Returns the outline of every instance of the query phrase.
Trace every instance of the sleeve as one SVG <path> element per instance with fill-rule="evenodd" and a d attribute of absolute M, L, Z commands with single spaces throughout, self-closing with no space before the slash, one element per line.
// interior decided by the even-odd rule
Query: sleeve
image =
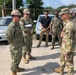
<path fill-rule="evenodd" d="M 43 17 L 40 17 L 39 21 L 41 24 L 45 21 L 43 21 Z"/>
<path fill-rule="evenodd" d="M 50 24 L 54 25 L 53 24 L 53 17 L 50 22 Z"/>
<path fill-rule="evenodd" d="M 15 34 L 15 27 L 11 26 L 9 26 L 7 30 L 6 35 L 8 42 L 9 44 L 11 42 Z"/>
<path fill-rule="evenodd" d="M 75 33 L 74 38 L 75 44 L 76 46 L 76 30 L 75 28 Z"/>
<path fill-rule="evenodd" d="M 70 26 L 66 28 L 66 32 L 65 32 L 67 40 L 66 41 L 66 54 L 70 54 L 68 53 L 73 52 L 73 47 L 74 39 L 73 41 L 74 37 L 74 33 L 73 35 L 74 31 L 74 27 L 72 26 Z"/>
<path fill-rule="evenodd" d="M 62 33 L 64 33 L 66 29 L 65 25 L 62 30 Z"/>
<path fill-rule="evenodd" d="M 74 28 L 74 42 L 76 46 L 76 25 Z"/>
<path fill-rule="evenodd" d="M 31 29 L 34 29 L 34 25 L 33 27 L 34 24 L 31 18 L 30 17 L 30 21 L 32 25 Z"/>
<path fill-rule="evenodd" d="M 49 25 L 51 22 L 51 18 L 49 16 Z"/>
<path fill-rule="evenodd" d="M 61 19 L 60 20 L 60 28 L 62 31 L 63 27 L 63 23 Z"/>
<path fill-rule="evenodd" d="M 76 46 L 76 18 L 74 21 L 74 40 Z"/>
<path fill-rule="evenodd" d="M 73 36 L 75 35 L 73 35 L 74 31 L 74 26 L 69 26 L 71 25 L 67 26 L 66 25 L 65 32 L 65 33 L 68 39 L 69 39 Z"/>

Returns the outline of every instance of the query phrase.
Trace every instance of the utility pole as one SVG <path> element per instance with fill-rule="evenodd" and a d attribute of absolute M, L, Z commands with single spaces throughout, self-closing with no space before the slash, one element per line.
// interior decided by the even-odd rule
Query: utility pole
<path fill-rule="evenodd" d="M 35 19 L 35 15 L 36 17 L 35 12 L 36 11 L 34 7 L 34 21 Z"/>
<path fill-rule="evenodd" d="M 4 17 L 4 9 L 3 5 L 0 5 L 0 6 L 2 10 L 1 9 L 2 13 L 2 17 Z"/>
<path fill-rule="evenodd" d="M 5 0 L 4 1 L 2 5 L 0 5 L 0 6 L 2 10 L 1 9 L 2 13 L 2 17 L 6 16 L 5 15 L 5 9 L 6 11 L 5 6 L 6 5 Z"/>
<path fill-rule="evenodd" d="M 12 0 L 12 10 L 16 9 L 16 0 Z"/>
<path fill-rule="evenodd" d="M 4 17 L 4 14 L 3 5 L 0 5 L 2 14 L 2 17 Z"/>

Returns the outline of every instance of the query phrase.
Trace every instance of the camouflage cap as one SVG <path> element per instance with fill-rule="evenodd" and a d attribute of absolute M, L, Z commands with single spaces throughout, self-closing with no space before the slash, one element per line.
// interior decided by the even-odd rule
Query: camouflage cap
<path fill-rule="evenodd" d="M 16 9 L 11 12 L 11 16 L 12 16 L 16 15 L 21 16 L 21 13 Z"/>
<path fill-rule="evenodd" d="M 62 11 L 58 14 L 61 15 L 65 13 L 70 13 L 70 12 L 69 8 L 64 8 L 60 10 Z"/>
<path fill-rule="evenodd" d="M 27 8 L 23 10 L 23 13 L 30 14 L 30 10 Z"/>

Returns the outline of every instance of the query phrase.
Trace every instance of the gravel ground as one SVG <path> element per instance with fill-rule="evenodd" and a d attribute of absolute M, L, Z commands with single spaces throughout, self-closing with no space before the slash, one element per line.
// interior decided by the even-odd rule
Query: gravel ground
<path fill-rule="evenodd" d="M 36 56 L 36 60 L 30 60 L 29 64 L 25 64 L 22 59 L 19 66 L 26 69 L 25 70 L 24 72 L 18 72 L 17 75 L 61 75 L 59 74 L 54 72 L 54 68 L 57 67 L 59 67 L 59 60 L 60 52 L 60 48 L 57 44 L 57 42 L 54 50 L 50 50 L 51 41 L 50 43 L 49 41 L 49 47 L 45 47 L 45 42 L 42 42 L 41 47 L 37 48 L 36 48 L 38 41 L 39 40 L 34 40 L 33 43 L 32 50 L 32 54 L 35 58 Z M 9 50 L 9 44 L 8 46 L 7 42 L 0 42 L 0 75 L 11 75 L 10 66 L 11 62 L 11 58 Z M 76 75 L 76 52 L 75 50 L 74 65 L 74 75 Z M 67 71 L 66 69 L 64 75 L 67 75 Z"/>

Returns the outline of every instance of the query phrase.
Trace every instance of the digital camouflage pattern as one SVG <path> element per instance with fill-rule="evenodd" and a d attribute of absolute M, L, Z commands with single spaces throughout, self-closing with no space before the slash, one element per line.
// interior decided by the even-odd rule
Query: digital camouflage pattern
<path fill-rule="evenodd" d="M 19 64 L 21 60 L 22 54 L 22 50 L 24 43 L 22 31 L 20 26 L 18 22 L 17 24 L 12 21 L 9 25 L 8 28 L 7 32 L 6 33 L 7 39 L 9 43 L 9 47 L 11 55 L 12 61 L 11 67 L 11 71 L 16 71 L 16 69 L 17 69 Z"/>
<path fill-rule="evenodd" d="M 57 30 L 59 29 L 60 30 L 62 26 L 62 22 L 60 18 L 59 17 L 56 17 L 52 18 L 51 22 L 52 26 L 52 29 Z"/>
<path fill-rule="evenodd" d="M 54 46 L 56 37 L 58 36 L 59 42 L 60 45 L 61 43 L 61 37 L 60 36 L 61 30 L 63 26 L 62 27 L 62 22 L 60 18 L 58 17 L 59 18 L 55 17 L 54 18 L 53 17 L 51 21 L 52 27 L 52 46 Z"/>
<path fill-rule="evenodd" d="M 76 46 L 76 16 L 74 20 L 73 19 L 75 29 L 75 33 L 74 38 L 75 44 Z"/>
<path fill-rule="evenodd" d="M 61 22 L 63 23 L 63 28 L 66 24 L 66 22 L 65 21 Z"/>
<path fill-rule="evenodd" d="M 75 47 L 74 40 L 75 31 L 74 24 L 72 21 L 68 21 L 64 27 L 62 33 L 63 33 L 62 42 L 61 50 L 60 61 L 60 66 L 63 68 L 66 66 L 68 70 L 68 75 L 73 75 L 74 73 L 74 67 L 73 60 Z"/>
<path fill-rule="evenodd" d="M 25 45 L 24 47 L 25 49 L 23 51 L 23 57 L 25 57 L 27 52 L 29 55 L 31 52 L 32 42 L 32 38 L 31 29 L 25 27 L 27 26 L 25 25 L 32 24 L 34 23 L 32 22 L 31 18 L 25 19 L 27 18 L 22 17 L 20 21 L 20 23 L 23 33 Z M 33 30 L 33 25 L 32 28 Z"/>

